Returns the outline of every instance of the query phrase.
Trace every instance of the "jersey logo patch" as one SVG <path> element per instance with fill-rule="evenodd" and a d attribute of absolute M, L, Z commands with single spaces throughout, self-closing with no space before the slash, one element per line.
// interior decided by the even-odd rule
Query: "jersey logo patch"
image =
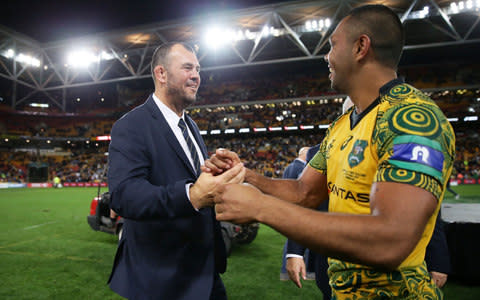
<path fill-rule="evenodd" d="M 393 144 L 393 155 L 390 157 L 389 162 L 397 167 L 412 171 L 419 172 L 429 175 L 441 180 L 444 160 L 444 155 L 438 142 L 424 137 L 409 135 L 404 136 L 399 136 L 394 138 Z"/>
<path fill-rule="evenodd" d="M 348 162 L 350 167 L 352 168 L 356 166 L 361 163 L 364 159 L 364 151 L 365 149 L 368 145 L 368 141 L 364 140 L 356 140 L 351 151 L 348 156 Z"/>

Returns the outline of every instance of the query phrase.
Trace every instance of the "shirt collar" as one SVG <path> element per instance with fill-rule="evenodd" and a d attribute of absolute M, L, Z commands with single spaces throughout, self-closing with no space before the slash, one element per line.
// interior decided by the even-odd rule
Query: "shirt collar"
<path fill-rule="evenodd" d="M 397 85 L 402 84 L 405 82 L 403 77 L 399 77 L 394 79 L 393 79 L 382 86 L 379 90 L 380 97 L 388 93 L 390 89 Z"/>
<path fill-rule="evenodd" d="M 166 105 L 154 94 L 152 94 L 152 97 L 157 106 L 160 110 L 167 121 L 169 123 L 170 127 L 174 128 L 179 125 L 178 124 L 180 119 L 183 119 L 185 122 L 185 117 L 184 112 L 182 112 L 182 116 L 180 117 L 172 110 Z"/>

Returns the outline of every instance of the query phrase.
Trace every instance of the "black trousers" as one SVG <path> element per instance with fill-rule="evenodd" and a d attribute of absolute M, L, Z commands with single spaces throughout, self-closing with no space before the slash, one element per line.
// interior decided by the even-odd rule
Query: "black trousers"
<path fill-rule="evenodd" d="M 215 276 L 212 288 L 212 292 L 210 298 L 210 300 L 227 300 L 226 290 L 224 286 L 223 282 L 218 273 L 216 273 Z"/>

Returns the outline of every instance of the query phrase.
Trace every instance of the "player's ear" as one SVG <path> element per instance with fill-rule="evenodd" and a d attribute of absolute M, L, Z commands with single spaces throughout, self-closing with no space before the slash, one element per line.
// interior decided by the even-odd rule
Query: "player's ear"
<path fill-rule="evenodd" d="M 154 71 L 155 79 L 160 83 L 166 83 L 167 77 L 167 71 L 165 67 L 161 65 L 157 65 L 154 69 Z"/>
<path fill-rule="evenodd" d="M 361 34 L 357 40 L 354 45 L 354 54 L 357 59 L 360 60 L 364 59 L 368 54 L 371 49 L 371 40 L 368 35 L 364 34 Z"/>

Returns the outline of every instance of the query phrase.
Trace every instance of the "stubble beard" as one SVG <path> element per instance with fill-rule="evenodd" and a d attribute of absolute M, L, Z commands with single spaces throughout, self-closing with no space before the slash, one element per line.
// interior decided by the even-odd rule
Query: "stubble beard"
<path fill-rule="evenodd" d="M 183 103 L 183 106 L 186 107 L 196 102 L 196 94 L 192 95 L 194 96 L 189 96 L 185 91 L 180 88 L 169 86 L 167 88 L 167 94 L 172 98 L 170 99 L 175 99 Z"/>

